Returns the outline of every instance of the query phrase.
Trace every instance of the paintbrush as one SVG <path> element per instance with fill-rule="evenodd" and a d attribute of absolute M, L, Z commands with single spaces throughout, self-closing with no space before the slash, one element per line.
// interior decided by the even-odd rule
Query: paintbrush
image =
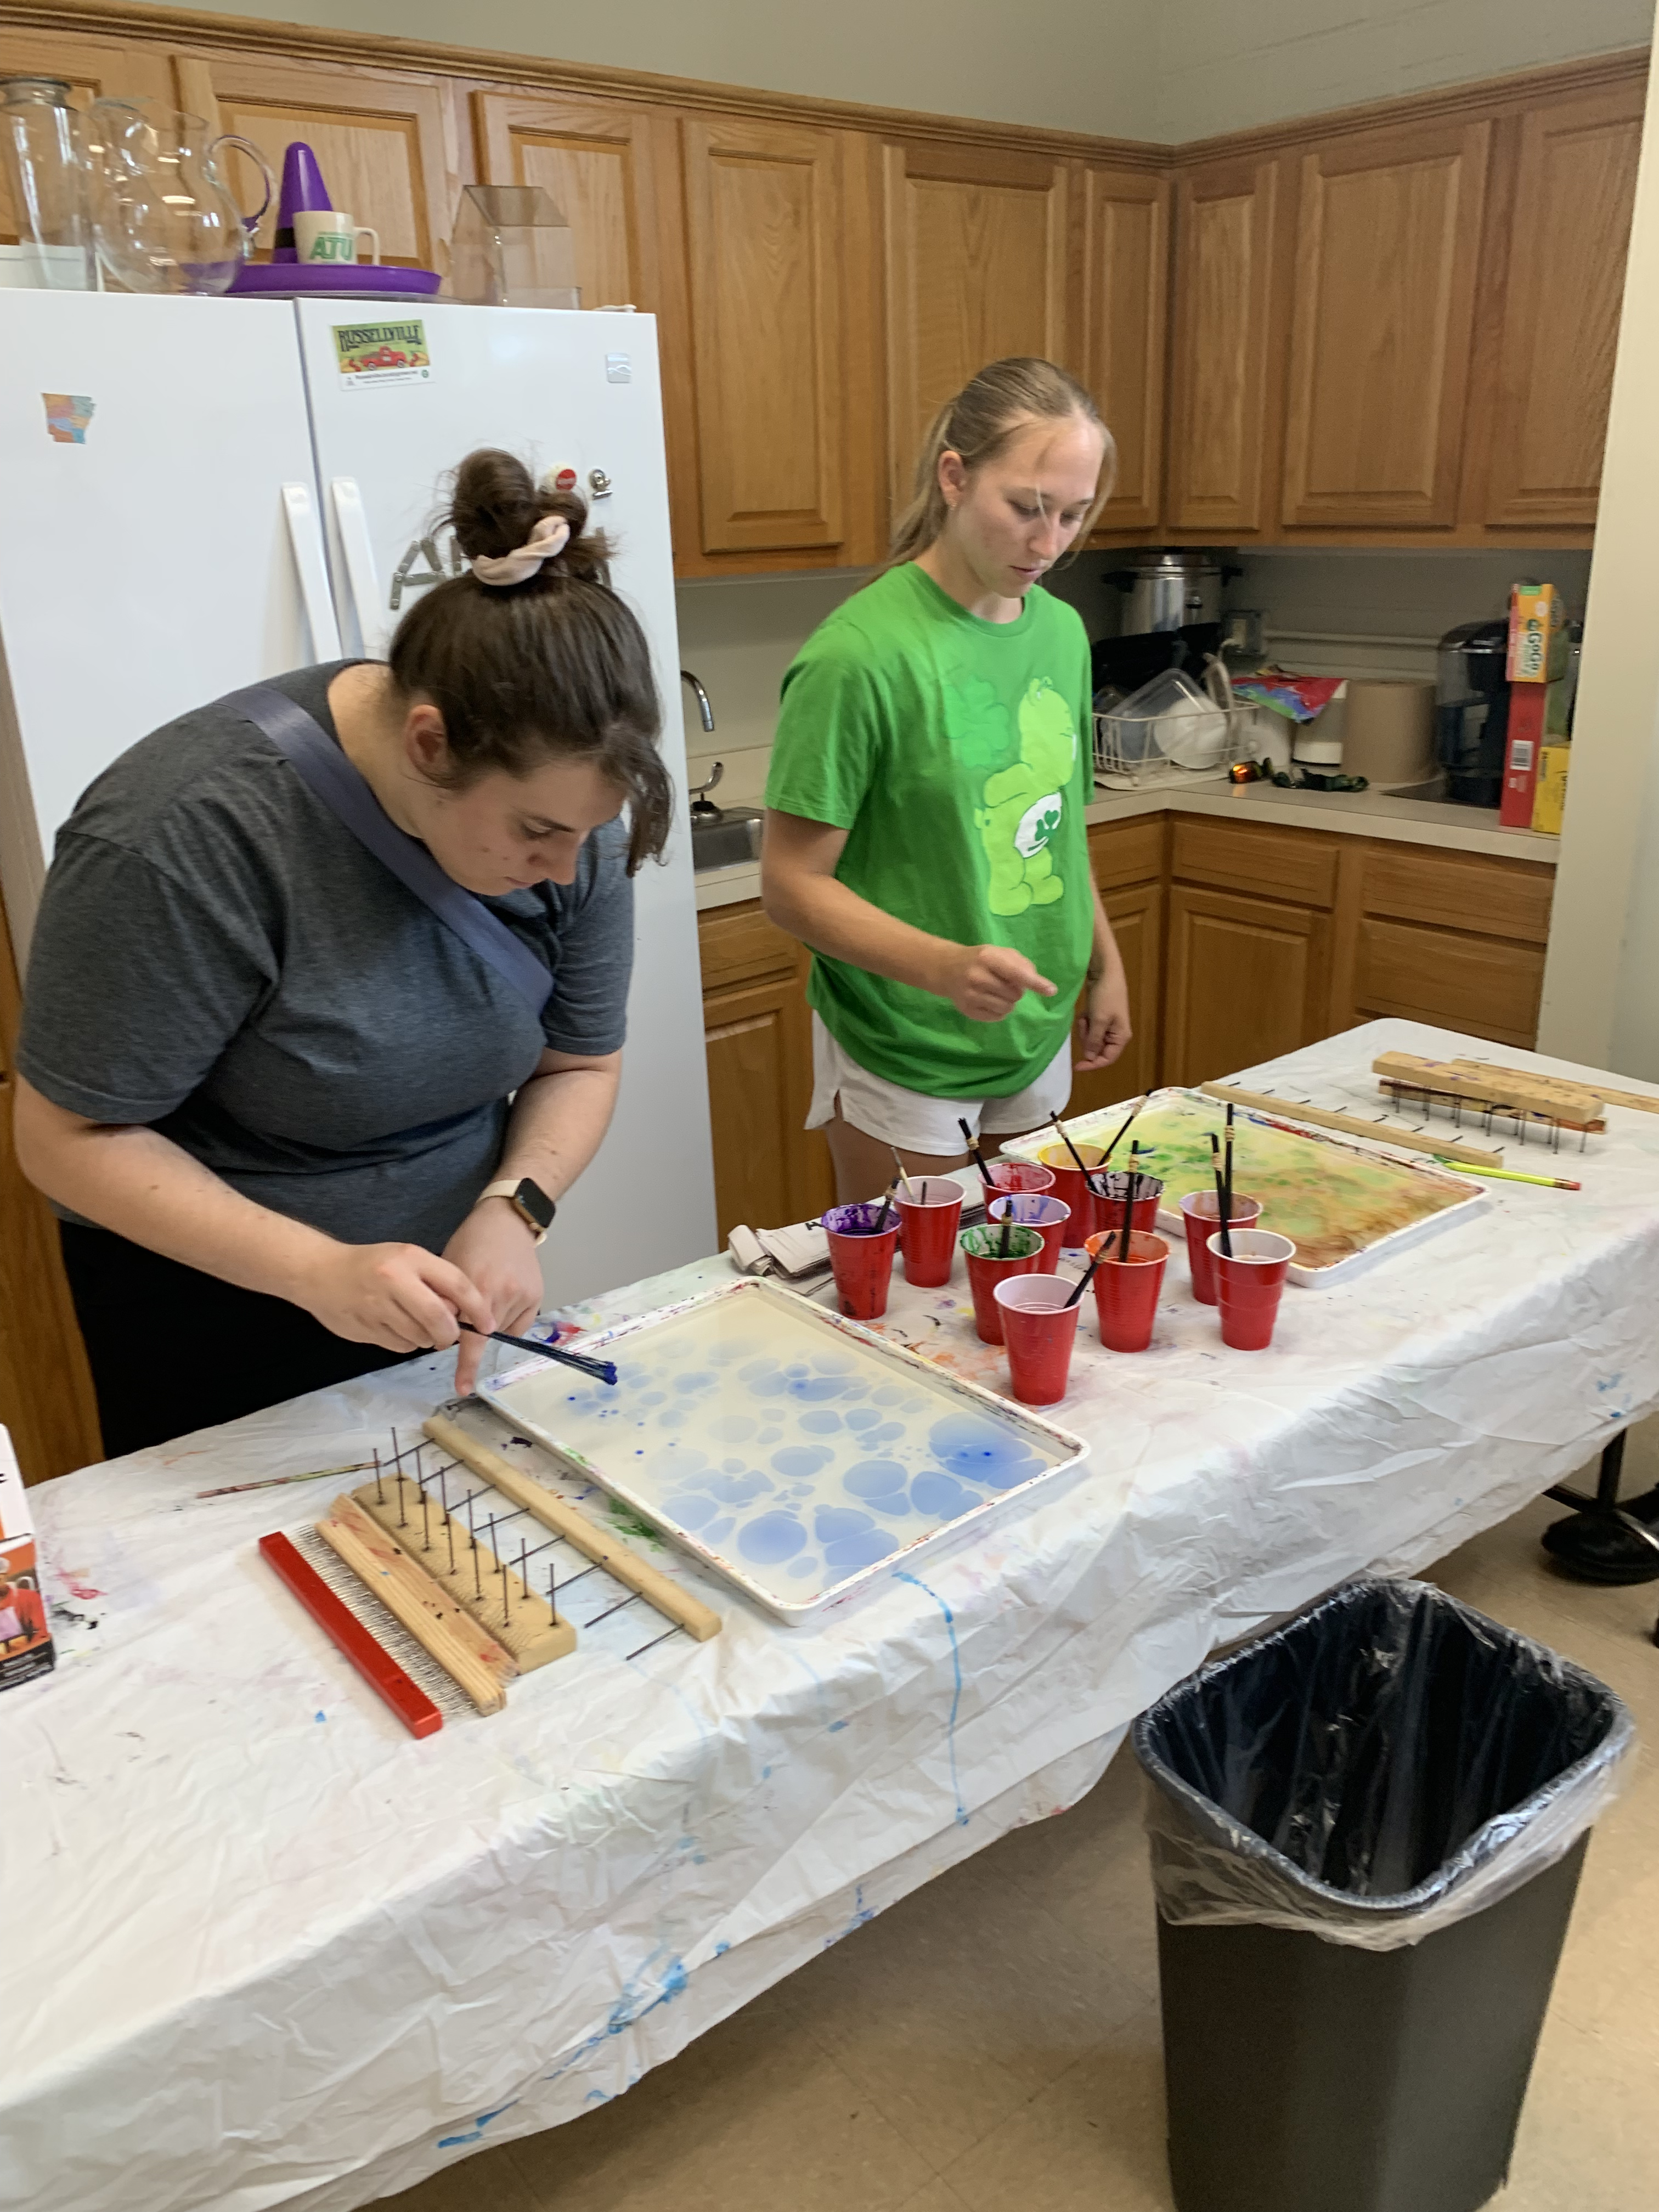
<path fill-rule="evenodd" d="M 1126 1173 L 1119 1255 L 1120 1260 L 1125 1263 L 1129 1260 L 1133 1209 L 1139 1177 L 1138 1164 L 1139 1145 L 1132 1145 L 1129 1167 Z"/>
<path fill-rule="evenodd" d="M 264 1479 L 241 1484 L 216 1487 L 195 1494 L 198 1499 L 206 1499 L 261 1490 L 264 1488 L 339 1476 L 371 1469 L 374 1463 L 371 1461 Z"/>
<path fill-rule="evenodd" d="M 1091 1170 L 1085 1166 L 1080 1155 L 1063 1122 L 1060 1115 L 1057 1111 L 1050 1116 L 1051 1121 L 1061 1138 L 1079 1172 L 1083 1175 L 1086 1187 L 1092 1188 L 1090 1180 Z"/>
<path fill-rule="evenodd" d="M 890 1150 L 898 1173 L 898 1180 L 902 1182 L 907 1197 L 915 1200 L 915 1191 L 906 1171 L 903 1167 L 901 1157 L 896 1148 L 890 1146 Z"/>
<path fill-rule="evenodd" d="M 574 1352 L 548 1343 L 500 1331 L 479 1332 L 462 1320 L 458 1325 L 465 1330 L 567 1365 L 609 1385 L 615 1386 L 617 1379 L 615 1364 Z"/>
<path fill-rule="evenodd" d="M 1231 1194 L 1224 1181 L 1220 1163 L 1219 1140 L 1212 1130 L 1209 1139 L 1212 1149 L 1213 1175 L 1218 1201 L 1220 1232 L 1223 1253 L 1230 1259 L 1233 1256 L 1229 1228 Z"/>
<path fill-rule="evenodd" d="M 996 1186 L 985 1161 L 980 1144 L 970 1131 L 964 1117 L 958 1117 L 958 1126 L 969 1152 L 977 1168 L 988 1191 L 996 1193 Z"/>
<path fill-rule="evenodd" d="M 1234 1185 L 1234 1104 L 1229 1101 L 1226 1110 L 1224 1151 L 1224 1178 L 1226 1191 L 1226 1212 L 1230 1220 Z"/>
<path fill-rule="evenodd" d="M 1084 1273 L 1077 1281 L 1065 1304 L 1065 1309 L 1070 1309 L 1078 1304 L 1097 1270 L 1105 1257 L 1112 1241 L 1109 1233 L 1090 1261 Z"/>
<path fill-rule="evenodd" d="M 866 1233 L 878 1235 L 884 1232 L 891 1209 L 894 1192 L 896 1187 L 896 1178 L 888 1187 L 875 1223 L 872 1230 Z"/>
<path fill-rule="evenodd" d="M 1115 1133 L 1106 1148 L 1101 1165 L 1102 1170 L 1108 1164 L 1117 1146 L 1138 1116 L 1142 1106 L 1138 1103 L 1131 1111 Z"/>

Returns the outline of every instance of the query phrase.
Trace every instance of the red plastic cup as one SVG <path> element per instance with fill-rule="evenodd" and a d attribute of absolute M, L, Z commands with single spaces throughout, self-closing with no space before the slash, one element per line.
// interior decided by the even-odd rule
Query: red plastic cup
<path fill-rule="evenodd" d="M 910 1177 L 908 1197 L 902 1183 L 895 1196 L 899 1217 L 899 1243 L 906 1282 L 916 1287 L 937 1287 L 948 1283 L 952 1271 L 963 1195 L 962 1185 L 951 1177 Z"/>
<path fill-rule="evenodd" d="M 1095 1177 L 1097 1188 L 1091 1196 L 1093 1231 L 1103 1234 L 1118 1231 L 1121 1226 L 1123 1203 L 1133 1172 L 1134 1185 L 1132 1206 L 1131 1231 L 1157 1231 L 1158 1209 L 1164 1187 L 1161 1180 L 1143 1170 L 1110 1170 L 1103 1177 Z"/>
<path fill-rule="evenodd" d="M 988 1164 L 992 1183 L 997 1192 L 1005 1194 L 1038 1194 L 1053 1190 L 1055 1182 L 1055 1176 L 1047 1167 L 1026 1161 L 1000 1158 Z"/>
<path fill-rule="evenodd" d="M 1045 1147 L 1038 1157 L 1053 1176 L 1054 1194 L 1070 1208 L 1073 1237 L 1077 1243 L 1085 1241 L 1095 1224 L 1093 1199 L 1084 1174 L 1073 1164 L 1070 1150 L 1062 1143 Z M 1103 1148 L 1091 1145 L 1079 1145 L 1077 1150 L 1087 1170 L 1093 1170 L 1104 1160 Z"/>
<path fill-rule="evenodd" d="M 994 1297 L 998 1282 L 1038 1271 L 1043 1248 L 1042 1237 L 1036 1229 L 1013 1227 L 1007 1231 L 1009 1256 L 1001 1255 L 1004 1227 L 987 1224 L 965 1231 L 959 1240 L 966 1261 L 977 1334 L 984 1343 L 1004 1344 L 1000 1311 Z"/>
<path fill-rule="evenodd" d="M 1064 1397 L 1081 1303 L 1066 1304 L 1076 1287 L 1075 1279 L 1040 1273 L 1004 1279 L 995 1285 L 994 1296 L 1000 1312 L 1014 1397 L 1022 1403 L 1036 1406 L 1053 1405 Z"/>
<path fill-rule="evenodd" d="M 832 1270 L 838 1294 L 839 1310 L 846 1317 L 866 1321 L 880 1318 L 886 1311 L 893 1259 L 900 1232 L 897 1212 L 890 1208 L 886 1227 L 877 1233 L 874 1226 L 882 1211 L 881 1201 L 867 1201 L 831 1208 L 821 1217 L 829 1243 Z"/>
<path fill-rule="evenodd" d="M 1292 1240 L 1268 1231 L 1231 1230 L 1232 1257 L 1222 1252 L 1219 1231 L 1208 1238 L 1208 1249 L 1216 1279 L 1222 1340 L 1231 1348 L 1249 1350 L 1266 1349 L 1270 1343 L 1289 1263 L 1296 1254 Z"/>
<path fill-rule="evenodd" d="M 1208 1247 L 1209 1237 L 1215 1233 L 1219 1219 L 1219 1200 L 1213 1189 L 1189 1193 L 1181 1200 L 1193 1294 L 1196 1301 L 1214 1306 L 1218 1300 Z M 1229 1226 L 1241 1228 L 1255 1225 L 1262 1211 L 1260 1200 L 1244 1194 L 1234 1193 Z"/>
<path fill-rule="evenodd" d="M 1146 1350 L 1151 1340 L 1170 1245 L 1160 1237 L 1142 1231 L 1132 1231 L 1127 1261 L 1103 1258 L 1092 1277 L 1102 1345 L 1123 1353 Z M 1088 1240 L 1085 1249 L 1091 1260 L 1109 1242 L 1115 1244 L 1117 1239 L 1097 1234 Z"/>
<path fill-rule="evenodd" d="M 1017 1194 L 989 1200 L 987 1210 L 989 1219 L 996 1223 L 1006 1218 L 1017 1225 L 1036 1228 L 1042 1237 L 1044 1249 L 1038 1272 L 1050 1275 L 1056 1272 L 1071 1210 L 1050 1193 Z"/>

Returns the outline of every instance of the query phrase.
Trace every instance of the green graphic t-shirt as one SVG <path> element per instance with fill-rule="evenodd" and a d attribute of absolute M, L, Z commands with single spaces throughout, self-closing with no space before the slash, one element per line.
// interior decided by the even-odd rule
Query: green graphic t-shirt
<path fill-rule="evenodd" d="M 1000 1024 L 970 1021 L 935 995 L 815 953 L 808 997 L 836 1040 L 860 1066 L 888 1080 L 931 1097 L 1006 1097 L 1034 1081 L 1065 1043 L 1092 946 L 1092 902 L 1083 810 L 1091 792 L 1089 646 L 1081 620 L 1066 603 L 1034 586 L 1017 621 L 996 624 L 968 613 L 912 562 L 885 573 L 828 617 L 787 672 L 766 795 L 769 807 L 848 830 L 837 878 L 882 910 L 932 934 L 964 945 L 997 943 L 1022 951 L 1057 988 L 1053 1000 L 1029 992 Z"/>

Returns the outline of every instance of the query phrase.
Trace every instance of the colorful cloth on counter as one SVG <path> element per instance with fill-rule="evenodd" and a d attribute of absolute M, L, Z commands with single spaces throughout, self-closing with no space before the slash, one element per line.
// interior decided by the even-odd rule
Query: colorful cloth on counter
<path fill-rule="evenodd" d="M 997 624 L 971 615 L 913 562 L 890 571 L 856 594 L 815 631 L 787 674 L 766 797 L 769 807 L 847 830 L 837 878 L 877 908 L 931 934 L 963 945 L 996 943 L 1022 951 L 1057 988 L 1051 1000 L 1028 992 L 1001 1023 L 975 1023 L 934 994 L 815 953 L 808 997 L 838 1042 L 862 1066 L 889 1081 L 931 1097 L 996 1097 L 1024 1090 L 1064 1045 L 1092 946 L 1093 910 L 1084 811 L 1091 791 L 1089 645 L 1081 620 L 1066 603 L 1034 586 L 1016 621 Z"/>
<path fill-rule="evenodd" d="M 1233 692 L 1237 702 L 1263 708 L 1297 724 L 1311 721 L 1329 704 L 1346 680 L 1297 676 L 1275 670 L 1233 679 Z"/>

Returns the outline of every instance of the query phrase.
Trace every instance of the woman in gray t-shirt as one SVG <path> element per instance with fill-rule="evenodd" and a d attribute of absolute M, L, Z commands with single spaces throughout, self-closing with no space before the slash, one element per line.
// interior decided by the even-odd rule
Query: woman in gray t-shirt
<path fill-rule="evenodd" d="M 512 456 L 483 451 L 460 465 L 449 518 L 471 570 L 428 591 L 399 624 L 386 660 L 307 669 L 273 680 L 262 710 L 221 699 L 150 734 L 93 784 L 59 835 L 33 941 L 18 1057 L 15 1143 L 24 1172 L 53 1200 L 111 1456 L 229 1419 L 430 1347 L 459 1344 L 458 1389 L 471 1383 L 488 1330 L 520 1328 L 539 1306 L 538 1231 L 602 1140 L 617 1091 L 632 955 L 632 874 L 666 839 L 672 792 L 656 747 L 660 715 L 644 634 L 607 583 L 607 550 L 574 494 L 541 490 Z M 447 920 L 383 859 L 387 817 L 444 900 L 472 893 Z M 320 780 L 266 730 L 272 709 L 323 754 Z M 365 808 L 375 851 L 346 818 Z"/>

